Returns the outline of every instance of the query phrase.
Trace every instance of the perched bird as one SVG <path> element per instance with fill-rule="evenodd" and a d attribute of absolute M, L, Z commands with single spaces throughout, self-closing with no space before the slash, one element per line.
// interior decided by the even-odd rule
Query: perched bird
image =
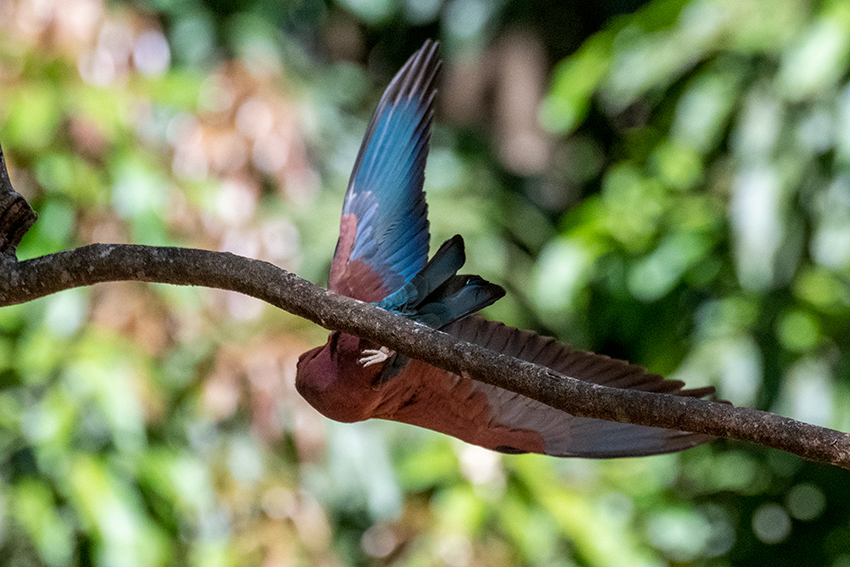
<path fill-rule="evenodd" d="M 329 288 L 338 293 L 369 302 L 497 352 L 533 362 L 581 380 L 614 387 L 703 398 L 715 391 L 712 387 L 684 390 L 682 381 L 668 381 L 637 366 L 605 356 L 574 350 L 558 341 L 471 315 L 504 295 L 504 289 L 477 276 L 456 275 L 465 260 L 462 237 L 456 236 L 445 243 L 428 263 L 429 229 L 423 184 L 440 62 L 437 43 L 428 40 L 406 63 L 387 87 L 369 124 L 356 161 L 344 201 L 339 238 L 331 266 Z M 518 394 L 448 372 L 345 333 L 333 331 L 325 345 L 302 354 L 297 365 L 296 390 L 325 417 L 344 422 L 378 418 L 421 426 L 503 453 L 535 452 L 554 456 L 603 458 L 650 455 L 677 451 L 710 441 L 711 437 L 700 434 L 576 417 Z"/>

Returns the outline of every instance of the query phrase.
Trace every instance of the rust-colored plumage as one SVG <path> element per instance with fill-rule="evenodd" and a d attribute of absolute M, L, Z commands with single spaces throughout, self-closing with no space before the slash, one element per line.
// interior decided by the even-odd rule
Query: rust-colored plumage
<path fill-rule="evenodd" d="M 464 261 L 463 242 L 458 236 L 444 244 L 431 261 L 426 264 L 429 236 L 423 185 L 437 77 L 440 67 L 436 44 L 428 41 L 402 68 L 386 90 L 371 121 L 359 153 L 345 199 L 339 239 L 332 265 L 329 287 L 333 291 L 380 305 L 492 350 L 539 364 L 578 379 L 608 386 L 695 397 L 713 394 L 713 387 L 685 390 L 682 382 L 666 380 L 635 365 L 596 354 L 574 350 L 556 341 L 471 314 L 503 296 L 504 290 L 477 277 L 455 274 Z M 712 440 L 704 435 L 572 416 L 531 399 L 399 356 L 355 336 L 333 331 L 327 343 L 300 356 L 295 386 L 304 398 L 327 418 L 347 422 L 378 418 L 421 426 L 494 450 L 510 453 L 534 452 L 551 455 L 600 458 L 648 455 L 678 451 Z"/>

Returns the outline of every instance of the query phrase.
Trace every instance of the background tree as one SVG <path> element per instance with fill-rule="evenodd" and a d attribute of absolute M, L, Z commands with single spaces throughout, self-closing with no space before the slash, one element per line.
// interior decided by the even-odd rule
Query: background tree
<path fill-rule="evenodd" d="M 345 183 L 369 113 L 387 80 L 427 36 L 442 39 L 447 63 L 427 184 L 435 243 L 464 228 L 472 271 L 511 289 L 490 315 L 699 384 L 713 382 L 728 399 L 847 431 L 850 235 L 845 134 L 850 13 L 844 2 L 668 1 L 610 9 L 616 3 L 566 7 L 554 2 L 339 2 L 149 2 L 103 6 L 98 0 L 8 1 L 0 5 L 0 135 L 16 186 L 42 217 L 18 249 L 20 259 L 96 241 L 191 245 L 264 258 L 319 283 L 327 275 Z M 296 356 L 322 341 L 326 332 L 248 298 L 218 291 L 110 283 L 0 310 L 0 495 L 4 504 L 0 551 L 11 565 L 325 564 L 574 565 L 850 565 L 844 472 L 775 452 L 722 441 L 675 456 L 605 462 L 498 456 L 424 431 L 388 423 L 333 424 L 312 411 L 292 389 Z"/>

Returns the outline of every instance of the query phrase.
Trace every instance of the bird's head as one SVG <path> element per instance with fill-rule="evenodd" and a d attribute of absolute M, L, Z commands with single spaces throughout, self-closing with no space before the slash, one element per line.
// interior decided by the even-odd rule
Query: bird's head
<path fill-rule="evenodd" d="M 306 352 L 299 358 L 296 375 L 296 389 L 313 407 L 328 418 L 343 422 L 352 422 L 368 419 L 380 397 L 373 387 L 378 385 L 383 365 L 365 366 L 357 361 L 364 356 L 363 351 L 375 347 L 372 343 L 350 334 L 333 331 L 326 344 Z"/>

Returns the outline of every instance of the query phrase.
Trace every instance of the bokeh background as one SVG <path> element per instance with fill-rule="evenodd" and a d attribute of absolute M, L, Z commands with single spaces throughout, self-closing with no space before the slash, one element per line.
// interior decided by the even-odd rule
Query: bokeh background
<path fill-rule="evenodd" d="M 18 250 L 22 259 L 98 241 L 222 249 L 269 261 L 324 285 L 346 182 L 369 116 L 391 76 L 428 36 L 442 41 L 445 63 L 426 184 L 434 243 L 461 231 L 468 242 L 469 268 L 510 291 L 487 315 L 558 337 L 574 345 L 630 360 L 695 386 L 714 384 L 727 400 L 850 431 L 850 2 L 790 0 L 602 0 L 594 2 L 499 0 L 0 0 L 0 136 L 15 187 L 30 200 L 40 217 Z M 493 454 L 435 433 L 392 423 L 335 424 L 313 411 L 293 390 L 297 355 L 324 341 L 327 331 L 246 297 L 214 290 L 120 283 L 69 291 L 0 312 L 0 564 L 14 566 L 429 566 L 850 566 L 850 495 L 847 472 L 725 439 L 678 455 L 600 462 Z"/>

